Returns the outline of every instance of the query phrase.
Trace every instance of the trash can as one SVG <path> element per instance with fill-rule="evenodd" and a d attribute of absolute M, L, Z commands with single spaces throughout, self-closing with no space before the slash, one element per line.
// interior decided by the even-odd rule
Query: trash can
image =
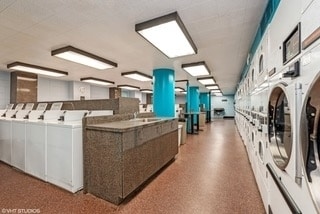
<path fill-rule="evenodd" d="M 181 144 L 181 140 L 182 130 L 183 125 L 179 124 L 178 127 L 178 146 L 182 145 Z"/>
<path fill-rule="evenodd" d="M 181 145 L 185 144 L 186 143 L 187 131 L 187 119 L 185 118 L 180 118 L 179 121 L 179 125 L 182 125 L 181 130 Z"/>

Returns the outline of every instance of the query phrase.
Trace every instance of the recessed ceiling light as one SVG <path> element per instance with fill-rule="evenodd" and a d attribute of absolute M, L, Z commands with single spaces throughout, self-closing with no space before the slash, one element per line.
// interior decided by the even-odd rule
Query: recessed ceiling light
<path fill-rule="evenodd" d="M 91 83 L 94 84 L 103 85 L 105 86 L 114 84 L 114 82 L 106 80 L 96 78 L 92 77 L 87 77 L 79 79 L 83 82 Z"/>
<path fill-rule="evenodd" d="M 132 71 L 130 72 L 125 72 L 121 73 L 121 75 L 126 77 L 140 81 L 151 81 L 152 79 L 152 77 L 143 73 L 136 71 Z"/>
<path fill-rule="evenodd" d="M 197 53 L 197 49 L 195 45 L 185 27 L 177 12 L 176 12 L 163 16 L 141 23 L 135 25 L 135 29 L 137 33 L 138 33 L 158 49 L 168 57 L 171 58 L 195 54 Z"/>
<path fill-rule="evenodd" d="M 135 86 L 127 85 L 119 85 L 116 87 L 129 90 L 139 90 L 140 88 Z"/>
<path fill-rule="evenodd" d="M 215 81 L 213 77 L 204 77 L 202 78 L 197 78 L 197 79 L 201 84 L 206 85 L 211 85 L 215 84 Z"/>
<path fill-rule="evenodd" d="M 30 64 L 19 62 L 13 62 L 15 63 L 7 64 L 7 68 L 13 70 L 17 70 L 42 75 L 57 77 L 60 77 L 68 75 L 68 72 L 61 71 L 54 69 L 48 68 Z"/>
<path fill-rule="evenodd" d="M 144 93 L 149 93 L 149 94 L 153 93 L 153 91 L 149 89 L 141 89 L 140 91 Z"/>
<path fill-rule="evenodd" d="M 65 46 L 67 47 L 60 48 L 52 51 L 50 55 L 54 56 L 67 60 L 71 61 L 88 66 L 98 69 L 107 69 L 117 67 L 117 65 L 118 64 L 103 58 L 87 52 L 73 47 L 71 46 Z"/>
<path fill-rule="evenodd" d="M 182 64 L 182 68 L 191 75 L 194 76 L 202 76 L 211 74 L 209 69 L 205 63 L 206 62 L 202 61 L 200 62 L 190 63 L 186 64 Z"/>
<path fill-rule="evenodd" d="M 217 84 L 214 84 L 210 85 L 205 85 L 206 88 L 210 90 L 215 90 L 219 89 L 219 86 Z"/>

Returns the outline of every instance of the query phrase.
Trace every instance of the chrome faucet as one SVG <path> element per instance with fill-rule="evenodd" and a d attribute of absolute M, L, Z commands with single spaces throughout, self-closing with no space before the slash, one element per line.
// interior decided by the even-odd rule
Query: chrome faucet
<path fill-rule="evenodd" d="M 137 116 L 138 112 L 135 112 L 133 113 L 134 119 L 138 117 Z"/>

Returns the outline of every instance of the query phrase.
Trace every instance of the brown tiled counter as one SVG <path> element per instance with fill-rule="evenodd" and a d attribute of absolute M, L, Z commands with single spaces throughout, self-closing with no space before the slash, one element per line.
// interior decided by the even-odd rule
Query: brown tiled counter
<path fill-rule="evenodd" d="M 90 193 L 118 205 L 126 197 L 160 169 L 167 163 L 174 158 L 178 151 L 178 123 L 177 119 L 164 119 L 156 120 L 155 118 L 141 119 L 120 121 L 89 125 L 86 126 L 84 134 L 84 191 Z"/>

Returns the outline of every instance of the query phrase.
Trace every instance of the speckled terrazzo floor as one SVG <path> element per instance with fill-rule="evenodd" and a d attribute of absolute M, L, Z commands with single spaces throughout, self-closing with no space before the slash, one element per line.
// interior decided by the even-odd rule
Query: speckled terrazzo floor
<path fill-rule="evenodd" d="M 265 212 L 244 147 L 234 125 L 234 120 L 216 120 L 210 124 L 207 124 L 203 131 L 198 135 L 188 135 L 187 144 L 181 146 L 176 160 L 150 181 L 135 195 L 131 197 L 118 207 L 91 195 L 85 195 L 80 192 L 74 195 L 59 188 L 26 175 L 0 162 L 0 213 L 4 213 L 10 209 L 33 209 L 33 213 L 92 213 L 151 214 L 163 213 L 168 214 L 210 214 L 251 213 L 256 214 Z"/>

